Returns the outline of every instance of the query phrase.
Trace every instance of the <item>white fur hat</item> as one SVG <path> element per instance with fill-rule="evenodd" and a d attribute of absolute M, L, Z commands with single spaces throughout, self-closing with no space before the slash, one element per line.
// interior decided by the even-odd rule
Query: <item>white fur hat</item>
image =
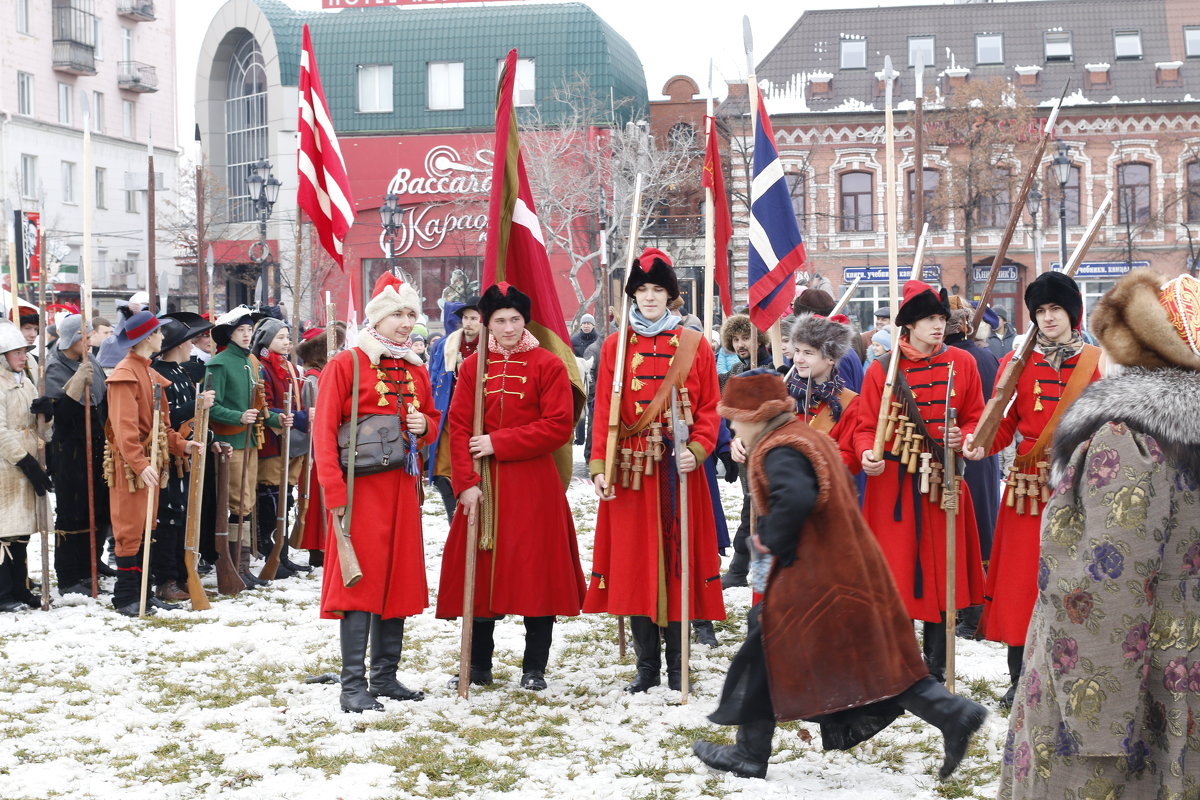
<path fill-rule="evenodd" d="M 419 295 L 411 285 L 407 284 L 390 272 L 385 272 L 377 281 L 373 289 L 372 295 L 364 310 L 370 326 L 374 327 L 383 318 L 399 310 L 406 308 L 413 310 L 419 317 L 421 313 L 421 303 Z"/>

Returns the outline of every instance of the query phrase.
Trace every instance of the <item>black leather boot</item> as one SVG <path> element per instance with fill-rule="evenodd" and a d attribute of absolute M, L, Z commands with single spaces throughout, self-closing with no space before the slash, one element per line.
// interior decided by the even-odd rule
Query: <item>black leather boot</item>
<path fill-rule="evenodd" d="M 944 617 L 941 623 L 922 622 L 923 634 L 922 646 L 924 659 L 931 676 L 939 683 L 945 683 L 946 653 L 946 634 Z"/>
<path fill-rule="evenodd" d="M 310 568 L 323 567 L 324 561 L 324 550 L 308 550 L 309 558 L 309 564 Z"/>
<path fill-rule="evenodd" d="M 981 618 L 983 609 L 983 605 L 973 605 L 959 611 L 957 615 L 958 619 L 956 627 L 956 636 L 960 638 L 969 639 L 973 639 L 978 638 L 978 628 Z"/>
<path fill-rule="evenodd" d="M 633 645 L 637 658 L 637 672 L 634 680 L 626 687 L 625 691 L 631 693 L 645 692 L 661 683 L 661 657 L 659 645 L 659 628 L 648 616 L 630 616 L 630 632 Z"/>
<path fill-rule="evenodd" d="M 722 577 L 721 581 L 723 589 L 734 587 L 744 587 L 748 585 L 748 575 L 750 559 L 749 544 L 749 514 L 750 502 L 747 485 L 743 479 L 742 486 L 743 490 L 746 494 L 743 501 L 740 524 L 734 536 L 732 546 L 734 553 L 726 572 Z"/>
<path fill-rule="evenodd" d="M 681 663 L 682 659 L 681 628 L 682 622 L 670 622 L 664 633 L 665 637 L 665 648 L 668 683 L 668 688 L 674 691 L 681 691 Z"/>
<path fill-rule="evenodd" d="M 382 619 L 379 615 L 371 614 L 370 646 L 371 658 L 369 694 L 374 697 L 381 696 L 403 701 L 418 701 L 424 699 L 424 693 L 409 689 L 397 680 L 396 673 L 401 658 L 405 618 Z"/>
<path fill-rule="evenodd" d="M 691 623 L 694 636 L 696 643 L 711 647 L 719 645 L 715 635 L 714 623 L 710 620 L 696 620 Z"/>
<path fill-rule="evenodd" d="M 256 544 L 259 556 L 266 558 L 271 552 L 273 545 L 277 513 L 278 487 L 267 484 L 257 484 L 256 499 L 258 511 L 257 522 L 258 526 Z"/>
<path fill-rule="evenodd" d="M 544 677 L 553 636 L 553 628 L 555 619 L 552 615 L 544 617 L 525 617 L 524 621 L 526 632 L 522 669 L 521 688 L 540 692 L 548 687 Z"/>
<path fill-rule="evenodd" d="M 367 710 L 383 710 L 383 706 L 372 697 L 368 690 L 365 661 L 372 619 L 370 612 L 356 611 L 346 611 L 340 623 L 340 639 L 342 660 L 340 706 L 344 712 L 360 713 Z"/>
<path fill-rule="evenodd" d="M 693 753 L 705 764 L 715 769 L 730 772 L 740 777 L 751 778 L 765 778 L 771 751 L 775 722 L 771 720 L 760 720 L 740 725 L 734 745 L 719 745 L 705 741 L 698 741 L 693 744 Z"/>
<path fill-rule="evenodd" d="M 1002 708 L 1011 708 L 1014 702 L 1021 673 L 1025 650 L 1024 646 L 1015 647 L 1011 646 L 1007 648 L 1007 661 L 1010 674 L 1010 686 L 999 703 Z"/>
<path fill-rule="evenodd" d="M 492 659 L 494 648 L 494 632 L 495 620 L 487 619 L 473 619 L 473 626 L 469 678 L 471 684 L 482 686 L 491 685 L 493 681 L 492 668 Z M 449 680 L 449 688 L 458 689 L 458 675 Z"/>
<path fill-rule="evenodd" d="M 131 556 L 116 556 L 117 574 L 113 595 L 113 607 L 124 616 L 135 617 L 139 616 L 142 569 L 141 558 L 137 555 Z M 147 601 L 146 615 L 152 615 L 156 610 Z"/>
<path fill-rule="evenodd" d="M 944 741 L 944 761 L 939 771 L 939 778 L 944 779 L 954 772 L 964 756 L 971 737 L 982 725 L 988 713 L 984 707 L 966 698 L 952 694 L 932 676 L 926 676 L 895 699 L 902 707 L 941 730 Z"/>

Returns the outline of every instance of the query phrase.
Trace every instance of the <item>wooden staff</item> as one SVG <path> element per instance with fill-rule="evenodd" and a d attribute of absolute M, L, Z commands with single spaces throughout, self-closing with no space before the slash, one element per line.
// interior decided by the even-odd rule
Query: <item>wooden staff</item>
<path fill-rule="evenodd" d="M 851 285 L 845 289 L 841 297 L 829 315 L 831 318 L 836 315 L 843 312 L 843 311 L 851 300 L 856 292 L 862 279 L 862 275 L 857 275 Z"/>
<path fill-rule="evenodd" d="M 155 526 L 155 500 L 160 487 L 158 483 L 147 482 L 145 487 L 147 494 L 143 538 L 143 557 L 141 583 L 139 601 L 139 617 L 144 617 L 147 603 L 150 570 L 152 534 Z M 159 449 L 159 427 L 161 423 L 161 387 L 157 383 L 153 386 L 152 395 L 153 409 L 151 433 L 150 465 L 157 470 Z"/>
<path fill-rule="evenodd" d="M 230 463 L 233 447 L 223 444 L 217 459 L 216 486 L 216 518 L 214 526 L 215 548 L 217 552 L 216 567 L 218 591 L 223 595 L 229 596 L 236 595 L 246 588 L 231 557 L 228 539 Z"/>
<path fill-rule="evenodd" d="M 1060 106 L 1069 85 L 1069 78 L 1047 121 L 1030 163 L 1017 197 L 1011 205 L 1010 217 L 993 261 L 987 282 L 972 316 L 970 324 L 972 330 L 977 330 L 991 296 L 1010 243 L 1025 206 L 1027 196 L 1040 169 L 1043 154 L 1048 143 L 1053 135 L 1054 124 L 1058 115 Z M 967 270 L 971 269 L 972 265 L 967 264 Z"/>
<path fill-rule="evenodd" d="M 617 333 L 618 337 L 609 410 L 608 429 L 606 443 L 604 477 L 606 485 L 606 496 L 611 497 L 615 494 L 615 480 L 617 461 L 617 448 L 620 424 L 620 408 L 623 391 L 628 340 L 630 301 L 629 294 L 622 289 L 622 301 Z M 643 177 L 639 172 L 636 176 L 630 216 L 630 229 L 628 239 L 624 279 L 627 284 L 633 264 L 638 236 Z"/>
<path fill-rule="evenodd" d="M 959 492 L 955 450 L 946 441 L 949 431 L 956 423 L 956 410 L 951 406 L 954 380 L 954 367 L 952 362 L 948 374 L 943 435 L 945 459 L 944 491 L 942 497 L 942 505 L 946 518 L 946 602 L 945 625 L 946 659 L 946 689 L 954 693 L 956 632 L 956 574 L 957 516 Z"/>
<path fill-rule="evenodd" d="M 243 448 L 242 470 L 240 482 L 240 496 L 243 509 L 247 501 L 247 497 L 253 489 L 249 481 L 249 464 L 251 453 L 257 449 L 256 435 L 257 417 L 255 421 L 246 426 L 246 439 Z M 257 497 L 250 502 L 251 507 L 249 533 L 249 542 L 242 542 L 239 535 L 239 548 L 243 546 L 249 546 L 251 559 L 256 555 Z M 244 368 L 250 380 L 249 403 L 247 408 L 257 408 L 257 404 L 259 384 L 257 377 L 249 364 L 245 364 Z M 246 521 L 245 514 L 240 514 L 239 532 Z"/>
<path fill-rule="evenodd" d="M 987 403 L 969 443 L 972 448 L 983 448 L 985 453 L 989 452 L 1000 424 L 1015 393 L 1020 376 L 1036 344 L 1037 325 L 1034 319 L 1026 330 L 1021 349 L 1015 352 L 996 383 L 992 398 Z M 1110 190 L 1097 209 L 1083 237 L 1064 266 L 1063 273 L 1069 277 L 1074 275 L 1099 231 L 1112 204 L 1113 194 Z"/>
<path fill-rule="evenodd" d="M 675 455 L 679 487 L 678 494 L 680 529 L 681 589 L 681 624 L 680 628 L 681 646 L 680 655 L 681 703 L 687 705 L 689 690 L 690 623 L 690 589 L 688 491 L 688 475 L 680 467 L 680 458 L 687 452 L 688 430 L 687 424 L 680 414 L 677 388 L 671 387 L 671 420 L 675 443 Z"/>
<path fill-rule="evenodd" d="M 487 500 L 486 494 L 482 494 L 474 513 L 468 513 L 464 574 L 462 619 L 458 684 L 459 697 L 469 698 L 470 673 L 470 659 L 473 637 L 473 631 L 475 586 L 480 520 L 484 504 Z M 483 436 L 483 424 L 488 348 L 491 333 L 484 323 L 477 352 L 476 374 L 473 389 L 474 408 L 473 412 L 472 437 Z M 474 473 L 482 478 L 483 470 L 487 468 L 480 458 L 473 458 Z M 479 485 L 482 491 L 482 479 Z"/>
<path fill-rule="evenodd" d="M 306 519 L 313 464 L 312 454 L 313 424 L 315 408 L 308 407 L 309 432 L 308 447 L 304 455 L 301 470 L 301 481 L 297 488 L 296 516 L 289 538 L 290 547 L 297 548 L 301 546 L 306 526 Z"/>
<path fill-rule="evenodd" d="M 895 163 L 895 136 L 892 104 L 894 79 L 899 75 L 893 68 L 890 56 L 886 56 L 882 75 L 885 85 L 885 141 L 886 163 L 885 181 L 886 219 L 889 294 L 892 312 L 891 337 L 894 347 L 881 396 L 872 453 L 875 460 L 882 460 L 884 448 L 884 434 L 891 405 L 900 357 L 898 343 L 900 330 L 894 321 L 899 311 L 898 270 L 898 258 L 896 234 Z"/>
<path fill-rule="evenodd" d="M 198 397 L 193 427 L 193 440 L 201 444 L 200 448 L 193 451 L 190 458 L 190 471 L 186 525 L 184 545 L 184 560 L 187 576 L 187 588 L 192 611 L 208 610 L 211 606 L 197 570 L 199 555 L 198 549 L 201 523 L 209 425 L 209 408 L 200 406 Z M 210 389 L 211 375 L 206 374 L 202 392 Z"/>
<path fill-rule="evenodd" d="M 50 587 L 49 583 L 50 561 L 49 552 L 50 542 L 49 504 L 47 495 L 35 496 L 35 511 L 40 536 L 42 576 L 41 587 L 41 607 L 44 612 L 50 609 Z M 44 333 L 40 333 L 38 339 L 38 397 L 45 397 L 46 345 Z M 46 446 L 44 433 L 47 426 L 47 420 L 39 414 L 37 422 L 38 433 L 37 452 L 38 462 L 42 469 L 46 470 Z M 38 289 L 38 304 L 44 313 L 45 306 L 46 270 L 39 266 Z"/>
<path fill-rule="evenodd" d="M 715 289 L 716 247 L 714 194 L 711 186 L 705 186 L 704 224 L 705 240 L 703 305 L 702 318 L 702 330 L 707 341 L 711 330 L 715 311 Z M 706 148 L 710 138 L 716 134 L 713 116 L 712 77 L 712 62 L 710 58 L 709 72 L 708 97 L 706 104 L 705 129 L 705 140 Z"/>
<path fill-rule="evenodd" d="M 259 575 L 260 580 L 274 580 L 279 567 L 286 530 L 288 483 L 290 467 L 290 427 L 284 427 L 281 436 L 281 473 L 278 493 L 276 525 L 272 549 Z M 284 414 L 289 416 L 292 412 L 292 397 L 293 389 L 290 385 L 285 392 Z"/>
<path fill-rule="evenodd" d="M 83 280 L 80 287 L 81 299 L 81 335 L 86 339 L 81 363 L 91 363 L 90 328 L 92 273 L 92 231 L 94 194 L 92 188 L 93 173 L 91 150 L 91 133 L 89 95 L 84 91 L 80 96 L 84 119 L 83 130 L 83 193 L 82 248 Z M 91 381 L 87 381 L 83 397 L 85 437 L 86 481 L 88 512 L 88 532 L 92 596 L 95 600 L 98 596 L 98 558 L 96 542 L 94 458 L 92 437 L 93 427 L 91 407 Z M 96 380 L 97 376 L 93 374 L 91 380 Z"/>
<path fill-rule="evenodd" d="M 913 262 L 910 274 L 910 280 L 920 280 L 922 276 L 922 266 L 924 253 L 926 246 L 929 226 L 927 222 L 923 224 L 921 233 L 918 239 Z"/>

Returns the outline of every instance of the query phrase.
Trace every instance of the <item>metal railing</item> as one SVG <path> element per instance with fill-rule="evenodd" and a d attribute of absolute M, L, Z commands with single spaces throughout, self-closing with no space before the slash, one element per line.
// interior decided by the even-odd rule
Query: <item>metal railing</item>
<path fill-rule="evenodd" d="M 119 15 L 141 21 L 152 21 L 156 19 L 154 0 L 119 0 L 117 6 L 117 11 Z"/>
<path fill-rule="evenodd" d="M 158 83 L 156 68 L 145 63 L 134 61 L 120 61 L 118 65 L 118 83 L 121 88 L 134 91 L 149 92 L 157 91 Z"/>

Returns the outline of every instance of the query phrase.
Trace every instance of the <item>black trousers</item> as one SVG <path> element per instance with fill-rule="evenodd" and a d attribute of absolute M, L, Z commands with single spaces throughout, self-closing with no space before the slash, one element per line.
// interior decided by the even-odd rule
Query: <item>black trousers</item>
<path fill-rule="evenodd" d="M 535 672 L 545 672 L 553 636 L 554 616 L 523 617 L 526 630 L 522 669 L 522 673 Z M 474 619 L 473 624 L 471 663 L 473 669 L 491 670 L 494 647 L 494 631 L 496 620 L 486 619 Z"/>
<path fill-rule="evenodd" d="M 0 602 L 25 602 L 30 596 L 28 585 L 27 552 L 28 539 L 8 539 L 0 541 L 0 546 L 7 545 L 8 554 L 0 565 Z"/>
<path fill-rule="evenodd" d="M 54 553 L 54 565 L 59 587 L 65 588 L 90 579 L 92 572 L 90 549 L 87 532 L 62 534 L 56 538 Z M 108 534 L 108 526 L 99 527 L 95 533 L 97 560 L 102 556 L 104 542 Z"/>
<path fill-rule="evenodd" d="M 186 581 L 186 566 L 184 562 L 184 545 L 185 529 L 175 526 L 159 524 L 152 537 L 151 557 L 152 575 L 156 587 L 173 580 L 182 586 Z"/>

